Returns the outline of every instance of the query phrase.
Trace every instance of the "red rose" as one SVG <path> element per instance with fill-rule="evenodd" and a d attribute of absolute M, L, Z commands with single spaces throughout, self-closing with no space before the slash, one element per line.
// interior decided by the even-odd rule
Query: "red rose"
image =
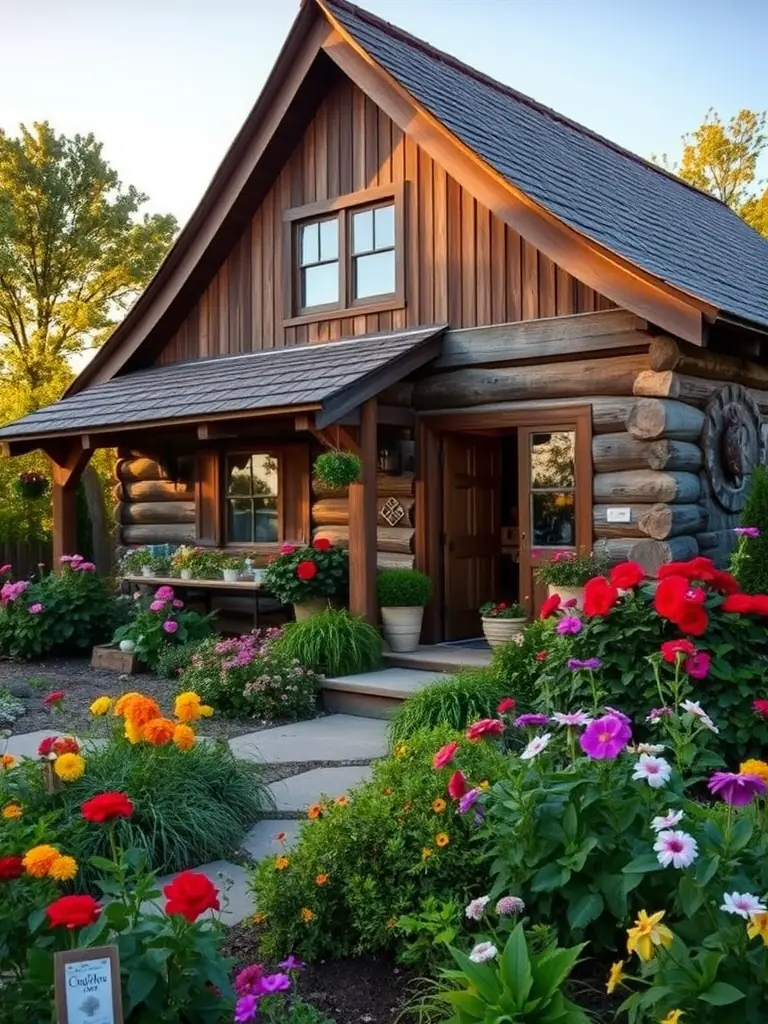
<path fill-rule="evenodd" d="M 660 648 L 663 660 L 673 664 L 676 662 L 678 655 L 684 655 L 690 657 L 694 656 L 697 652 L 693 643 L 686 639 L 669 640 L 662 644 Z"/>
<path fill-rule="evenodd" d="M 764 717 L 768 718 L 768 700 L 764 699 L 757 699 L 753 701 L 752 706 L 756 713 Z"/>
<path fill-rule="evenodd" d="M 53 751 L 53 746 L 57 739 L 56 735 L 43 738 L 38 747 L 38 754 L 42 757 L 48 757 Z"/>
<path fill-rule="evenodd" d="M 436 753 L 433 758 L 433 767 L 438 770 L 449 764 L 453 759 L 458 749 L 458 743 L 452 742 L 441 747 Z"/>
<path fill-rule="evenodd" d="M 99 794 L 85 801 L 81 806 L 81 812 L 84 819 L 91 822 L 100 823 L 113 820 L 119 817 L 128 818 L 132 816 L 134 808 L 130 799 L 123 793 L 111 791 Z"/>
<path fill-rule="evenodd" d="M 87 926 L 93 923 L 98 919 L 101 909 L 99 904 L 91 895 L 71 895 L 61 897 L 49 905 L 46 909 L 50 927 L 65 927 L 71 930 Z"/>
<path fill-rule="evenodd" d="M 59 691 L 53 691 L 43 698 L 42 702 L 45 707 L 55 706 L 64 699 L 66 695 L 65 691 Z"/>
<path fill-rule="evenodd" d="M 451 777 L 447 787 L 447 791 L 450 797 L 454 800 L 459 800 L 467 791 L 467 785 L 465 777 L 461 771 L 456 771 Z"/>
<path fill-rule="evenodd" d="M 737 594 L 740 590 L 739 584 L 735 577 L 730 573 L 726 571 L 717 570 L 712 585 L 715 590 L 722 594 L 727 595 Z"/>
<path fill-rule="evenodd" d="M 541 662 L 545 661 L 548 657 L 549 652 L 545 650 L 544 651 L 540 651 L 536 653 L 536 661 Z"/>
<path fill-rule="evenodd" d="M 627 561 L 612 568 L 610 572 L 610 582 L 616 587 L 621 590 L 627 590 L 632 589 L 640 584 L 646 576 L 643 568 L 639 563 L 632 561 Z"/>
<path fill-rule="evenodd" d="M 711 583 L 715 580 L 718 572 L 712 560 L 706 557 L 699 556 L 684 564 L 686 569 L 686 574 L 689 580 L 694 580 Z"/>
<path fill-rule="evenodd" d="M 318 551 L 325 551 L 329 550 L 332 546 L 330 539 L 320 537 L 314 540 L 313 544 L 313 548 Z"/>
<path fill-rule="evenodd" d="M 705 633 L 709 622 L 706 611 L 701 604 L 690 602 L 686 602 L 683 612 L 679 619 L 677 620 L 677 624 L 682 632 L 694 636 L 700 636 Z"/>
<path fill-rule="evenodd" d="M 472 740 L 477 740 L 486 735 L 499 735 L 503 733 L 505 728 L 505 724 L 502 720 L 489 718 L 479 720 L 471 725 L 466 732 L 467 739 Z"/>
<path fill-rule="evenodd" d="M 60 737 L 55 740 L 52 746 L 52 752 L 57 755 L 61 755 L 65 753 L 73 753 L 78 754 L 80 751 L 80 745 L 76 739 L 68 736 L 69 737 Z"/>
<path fill-rule="evenodd" d="M 761 594 L 752 596 L 752 606 L 751 611 L 755 614 L 764 616 L 768 615 L 768 595 Z"/>
<path fill-rule="evenodd" d="M 0 881 L 11 880 L 20 877 L 24 872 L 22 857 L 10 855 L 8 856 L 0 857 Z"/>
<path fill-rule="evenodd" d="M 753 605 L 753 598 L 749 595 L 740 593 L 736 593 L 727 596 L 720 607 L 723 612 L 735 614 L 748 614 L 752 611 Z"/>
<path fill-rule="evenodd" d="M 684 576 L 676 575 L 671 575 L 660 580 L 654 596 L 654 606 L 658 615 L 673 622 L 677 622 L 683 611 L 685 600 L 685 596 L 689 588 L 689 582 Z"/>
<path fill-rule="evenodd" d="M 603 577 L 595 577 L 587 582 L 584 589 L 584 600 L 583 604 L 585 616 L 599 616 L 606 615 L 618 601 L 618 588 Z"/>
<path fill-rule="evenodd" d="M 516 707 L 516 701 L 511 698 L 505 698 L 498 704 L 497 710 L 499 714 L 503 714 L 514 711 Z"/>
<path fill-rule="evenodd" d="M 560 607 L 561 599 L 559 595 L 555 593 L 547 598 L 542 605 L 539 618 L 544 619 L 551 617 L 554 613 Z"/>
<path fill-rule="evenodd" d="M 210 909 L 219 911 L 220 905 L 218 891 L 209 879 L 201 873 L 187 870 L 180 873 L 163 890 L 167 902 L 165 909 L 167 914 L 180 914 L 190 922 L 194 922 L 201 914 Z"/>
<path fill-rule="evenodd" d="M 310 560 L 303 560 L 296 566 L 296 574 L 297 578 L 303 581 L 308 581 L 314 578 L 318 572 L 318 568 L 315 562 Z"/>

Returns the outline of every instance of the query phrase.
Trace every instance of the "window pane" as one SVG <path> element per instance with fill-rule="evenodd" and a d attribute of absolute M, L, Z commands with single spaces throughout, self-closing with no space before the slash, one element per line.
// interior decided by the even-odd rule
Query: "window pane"
<path fill-rule="evenodd" d="M 278 461 L 274 456 L 267 454 L 255 454 L 250 457 L 252 480 L 252 494 L 256 496 L 267 495 L 278 495 Z"/>
<path fill-rule="evenodd" d="M 253 543 L 253 504 L 251 499 L 229 499 L 227 503 L 228 509 L 227 537 L 230 543 Z"/>
<path fill-rule="evenodd" d="M 254 538 L 256 542 L 263 543 L 274 542 L 278 540 L 278 513 L 276 497 L 266 497 L 254 499 Z"/>
<path fill-rule="evenodd" d="M 353 253 L 368 252 L 373 250 L 373 210 L 366 210 L 353 215 Z"/>
<path fill-rule="evenodd" d="M 230 456 L 227 461 L 227 495 L 250 495 L 251 489 L 250 456 L 246 454 L 240 456 Z"/>
<path fill-rule="evenodd" d="M 316 222 L 304 225 L 300 228 L 300 259 L 301 265 L 309 264 L 318 262 L 319 258 L 319 249 L 318 245 L 319 231 L 318 225 Z"/>
<path fill-rule="evenodd" d="M 378 208 L 374 210 L 375 231 L 375 243 L 376 249 L 381 249 L 394 246 L 395 242 L 394 225 L 394 205 Z"/>
<path fill-rule="evenodd" d="M 302 299 L 301 304 L 303 308 L 338 302 L 339 292 L 339 266 L 337 261 L 330 263 L 302 269 Z"/>
<path fill-rule="evenodd" d="M 323 221 L 319 223 L 320 243 L 320 259 L 323 261 L 333 260 L 338 258 L 338 220 L 334 218 L 332 219 Z"/>
<path fill-rule="evenodd" d="M 573 492 L 535 492 L 531 495 L 532 505 L 532 529 L 534 546 L 566 546 L 573 545 L 575 540 L 575 496 Z"/>
<path fill-rule="evenodd" d="M 531 436 L 531 487 L 536 488 L 566 488 L 575 486 L 575 434 L 571 432 L 555 432 L 553 433 L 536 433 Z"/>
<path fill-rule="evenodd" d="M 395 254 L 392 249 L 386 252 L 357 257 L 355 261 L 355 299 L 385 294 L 395 293 Z"/>

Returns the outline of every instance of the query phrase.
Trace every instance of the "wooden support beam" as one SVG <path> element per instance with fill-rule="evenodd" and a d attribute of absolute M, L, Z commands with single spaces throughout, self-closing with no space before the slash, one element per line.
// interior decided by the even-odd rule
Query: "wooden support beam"
<path fill-rule="evenodd" d="M 71 448 L 66 456 L 57 455 L 56 460 L 51 459 L 52 481 L 53 537 L 53 566 L 59 568 L 62 555 L 76 553 L 77 543 L 77 487 L 83 472 L 93 453 L 91 449 L 85 449 L 79 446 Z"/>
<path fill-rule="evenodd" d="M 350 610 L 353 615 L 361 616 L 373 625 L 377 620 L 376 581 L 377 537 L 377 398 L 371 398 L 364 403 L 361 409 L 361 419 L 359 452 L 362 463 L 362 479 L 349 487 L 349 549 L 350 571 Z"/>

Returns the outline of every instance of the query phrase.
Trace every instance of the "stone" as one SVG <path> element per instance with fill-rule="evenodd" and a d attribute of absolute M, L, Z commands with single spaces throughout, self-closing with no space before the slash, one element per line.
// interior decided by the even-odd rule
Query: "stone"
<path fill-rule="evenodd" d="M 35 692 L 31 686 L 28 683 L 21 681 L 7 683 L 6 688 L 9 693 L 15 697 L 22 699 L 28 699 L 33 697 Z"/>
<path fill-rule="evenodd" d="M 254 901 L 250 889 L 250 873 L 243 867 L 223 860 L 219 860 L 191 869 L 207 876 L 220 892 L 221 919 L 224 924 L 232 926 L 253 915 L 254 911 Z M 161 891 L 176 876 L 172 874 L 157 879 L 157 886 Z M 162 895 L 154 905 L 161 910 L 165 905 L 165 899 Z M 208 911 L 202 918 L 214 916 L 214 912 Z"/>
<path fill-rule="evenodd" d="M 41 741 L 47 737 L 61 735 L 69 735 L 64 731 L 59 730 L 54 727 L 46 730 L 38 730 L 27 733 L 17 733 L 10 736 L 4 746 L 4 751 L 18 758 L 24 757 L 36 759 L 38 755 L 38 748 Z M 81 741 L 85 755 L 89 747 L 93 748 L 102 746 L 107 742 L 103 739 L 90 739 Z"/>
<path fill-rule="evenodd" d="M 295 815 L 303 815 L 311 804 L 317 803 L 323 795 L 333 798 L 346 793 L 348 789 L 370 779 L 372 769 L 368 766 L 319 768 L 275 782 L 268 787 L 276 812 Z"/>
<path fill-rule="evenodd" d="M 297 839 L 301 823 L 298 819 L 267 819 L 259 822 L 250 829 L 241 844 L 244 851 L 255 861 L 259 861 L 267 857 L 291 848 Z M 279 840 L 275 837 L 281 833 L 285 833 L 285 840 Z"/>
<path fill-rule="evenodd" d="M 329 715 L 323 717 L 269 729 L 232 738 L 229 742 L 233 752 L 238 758 L 271 764 L 320 761 L 338 761 L 369 760 L 386 755 L 386 723 L 371 719 L 345 715 Z"/>

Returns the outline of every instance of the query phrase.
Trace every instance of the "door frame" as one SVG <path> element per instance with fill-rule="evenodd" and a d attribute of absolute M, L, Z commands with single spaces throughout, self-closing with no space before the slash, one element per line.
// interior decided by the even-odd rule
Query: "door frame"
<path fill-rule="evenodd" d="M 440 642 L 444 637 L 444 583 L 442 537 L 443 527 L 442 434 L 485 434 L 502 435 L 510 429 L 534 427 L 575 430 L 576 436 L 576 478 L 577 536 L 593 536 L 592 405 L 575 403 L 571 406 L 522 410 L 513 407 L 492 409 L 463 409 L 436 415 L 420 414 L 417 421 L 416 476 L 415 566 L 429 576 L 433 584 L 436 598 L 425 609 L 423 639 L 425 643 Z"/>

